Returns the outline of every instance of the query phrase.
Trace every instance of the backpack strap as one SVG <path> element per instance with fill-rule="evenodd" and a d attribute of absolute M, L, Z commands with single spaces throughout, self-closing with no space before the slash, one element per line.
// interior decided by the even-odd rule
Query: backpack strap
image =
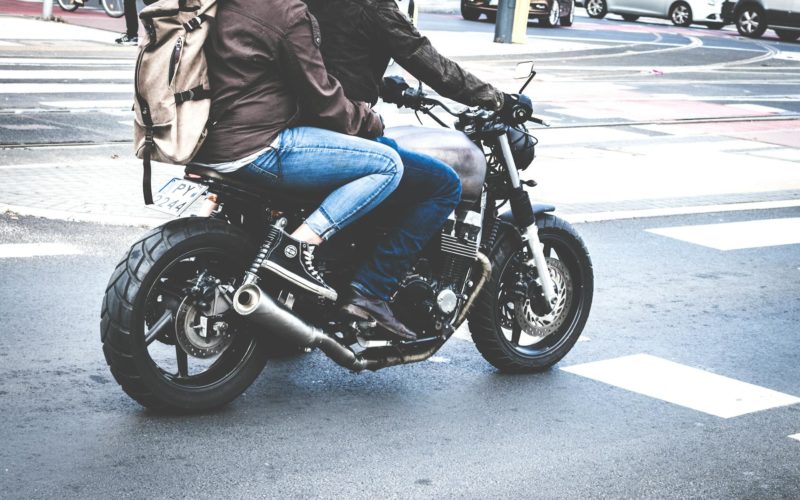
<path fill-rule="evenodd" d="M 205 22 L 211 17 L 205 14 L 201 14 L 191 19 L 186 23 L 183 24 L 184 29 L 188 32 L 191 32 L 197 29 Z"/>
<path fill-rule="evenodd" d="M 210 89 L 206 89 L 201 85 L 191 89 L 174 94 L 176 104 L 181 104 L 188 101 L 208 99 L 212 97 L 212 93 Z"/>

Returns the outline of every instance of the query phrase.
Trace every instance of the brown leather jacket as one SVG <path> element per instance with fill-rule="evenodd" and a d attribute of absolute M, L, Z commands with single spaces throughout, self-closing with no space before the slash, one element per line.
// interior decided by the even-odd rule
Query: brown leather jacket
<path fill-rule="evenodd" d="M 321 38 L 319 27 L 301 0 L 226 0 L 220 3 L 208 42 L 209 78 L 213 94 L 211 115 L 216 124 L 212 126 L 196 161 L 204 163 L 219 163 L 237 160 L 266 147 L 284 129 L 296 125 L 303 116 L 303 124 L 317 126 L 346 134 L 373 137 L 381 135 L 383 127 L 379 116 L 365 102 L 357 103 L 347 99 L 340 84 L 326 72 L 319 49 Z"/>
<path fill-rule="evenodd" d="M 328 71 L 340 81 L 348 97 L 360 101 L 375 103 L 379 96 L 379 86 L 390 59 L 394 58 L 404 69 L 442 95 L 467 105 L 483 107 L 496 110 L 503 106 L 503 96 L 501 92 L 463 69 L 457 64 L 439 53 L 426 37 L 422 36 L 400 11 L 394 0 L 305 0 L 311 12 L 319 21 L 323 35 L 322 52 Z"/>

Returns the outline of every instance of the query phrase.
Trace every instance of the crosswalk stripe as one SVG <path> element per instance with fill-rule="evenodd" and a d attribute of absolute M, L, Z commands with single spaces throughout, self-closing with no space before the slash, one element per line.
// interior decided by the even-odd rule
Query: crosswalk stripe
<path fill-rule="evenodd" d="M 795 434 L 788 436 L 790 439 L 794 439 L 795 440 L 800 441 L 800 432 L 799 434 Z"/>
<path fill-rule="evenodd" d="M 83 254 L 81 250 L 73 245 L 58 243 L 17 243 L 15 244 L 0 244 L 0 258 L 22 258 L 44 256 L 73 255 L 78 255 Z"/>
<path fill-rule="evenodd" d="M 70 109 L 88 109 L 111 108 L 126 108 L 130 109 L 132 105 L 132 100 L 128 99 L 122 100 L 95 100 L 73 101 L 41 101 L 39 104 L 43 106 Z"/>
<path fill-rule="evenodd" d="M 133 80 L 131 77 L 131 82 L 127 84 L 110 83 L 106 84 L 94 83 L 86 83 L 84 84 L 76 83 L 0 83 L 0 94 L 24 94 L 73 93 L 90 94 L 115 93 L 133 94 Z"/>
<path fill-rule="evenodd" d="M 0 80 L 131 80 L 134 76 L 132 70 L 0 70 Z"/>
<path fill-rule="evenodd" d="M 7 65 L 12 66 L 68 66 L 72 67 L 77 66 L 135 66 L 135 60 L 131 59 L 121 59 L 75 58 L 20 58 L 8 57 L 6 58 L 0 57 L 0 66 Z"/>
<path fill-rule="evenodd" d="M 782 218 L 726 223 L 647 229 L 648 232 L 723 251 L 794 244 L 800 243 L 800 218 Z"/>
<path fill-rule="evenodd" d="M 646 354 L 638 354 L 619 358 L 582 364 L 561 368 L 561 370 L 698 411 L 723 418 L 730 418 L 768 409 L 800 403 L 800 398 L 684 365 Z"/>

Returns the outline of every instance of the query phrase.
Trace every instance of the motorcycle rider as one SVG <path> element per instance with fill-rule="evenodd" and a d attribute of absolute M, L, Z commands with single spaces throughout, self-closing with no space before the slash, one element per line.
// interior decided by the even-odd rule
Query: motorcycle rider
<path fill-rule="evenodd" d="M 382 91 L 384 100 L 395 102 L 402 97 L 403 87 L 397 79 L 388 78 L 381 83 L 391 58 L 414 76 L 444 96 L 470 106 L 479 106 L 508 115 L 519 102 L 531 106 L 527 97 L 505 94 L 479 79 L 439 53 L 398 8 L 394 0 L 304 0 L 320 24 L 323 38 L 321 50 L 327 70 L 339 80 L 349 99 L 375 104 Z M 388 237 L 377 245 L 371 257 L 355 274 L 350 295 L 343 300 L 343 311 L 362 317 L 370 316 L 395 332 L 409 330 L 394 318 L 386 303 L 413 262 L 416 255 L 442 226 L 459 201 L 461 185 L 458 176 L 448 165 L 434 158 L 400 148 L 390 139 L 378 138 L 398 150 L 404 165 L 404 172 L 400 185 L 384 204 L 403 207 L 404 212 Z"/>
<path fill-rule="evenodd" d="M 228 0 L 219 3 L 215 22 L 207 44 L 208 70 L 212 96 L 211 116 L 216 120 L 193 164 L 211 168 L 246 183 L 277 186 L 285 193 L 327 195 L 321 205 L 290 235 L 276 228 L 269 230 L 273 241 L 264 267 L 309 290 L 335 301 L 338 293 L 325 283 L 315 268 L 313 259 L 316 246 L 376 206 L 388 196 L 400 182 L 403 166 L 398 154 L 388 146 L 366 139 L 382 135 L 383 123 L 369 105 L 348 100 L 339 83 L 326 72 L 319 50 L 320 38 L 318 25 L 301 0 Z M 298 127 L 300 116 L 315 117 Z"/>

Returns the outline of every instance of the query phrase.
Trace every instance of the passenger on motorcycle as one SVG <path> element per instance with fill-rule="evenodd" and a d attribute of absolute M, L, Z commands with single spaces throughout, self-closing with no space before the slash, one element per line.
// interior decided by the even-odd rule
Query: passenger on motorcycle
<path fill-rule="evenodd" d="M 521 97 L 505 94 L 479 79 L 439 53 L 398 8 L 394 0 L 304 0 L 320 24 L 324 41 L 321 48 L 327 70 L 340 81 L 347 97 L 356 101 L 376 103 L 381 92 L 383 76 L 392 58 L 407 71 L 442 95 L 469 106 L 478 106 L 508 114 Z M 371 257 L 355 274 L 350 294 L 343 300 L 345 312 L 358 316 L 371 316 L 391 331 L 407 337 L 409 330 L 395 319 L 386 302 L 395 291 L 417 255 L 442 226 L 459 201 L 461 188 L 458 176 L 451 167 L 432 157 L 400 148 L 389 138 L 378 138 L 397 150 L 404 165 L 404 173 L 399 186 L 384 204 L 400 208 L 403 214 L 388 237 L 378 244 Z M 384 100 L 397 102 L 403 89 L 396 81 L 388 79 L 383 89 Z M 524 95 L 520 99 L 530 107 L 530 102 Z"/>
<path fill-rule="evenodd" d="M 326 72 L 319 50 L 321 39 L 318 25 L 300 0 L 227 0 L 220 3 L 207 46 L 209 81 L 213 90 L 211 116 L 215 122 L 193 164 L 212 168 L 244 182 L 276 187 L 285 193 L 328 194 L 320 206 L 290 235 L 276 228 L 271 229 L 273 243 L 264 267 L 309 290 L 335 301 L 338 293 L 325 283 L 315 268 L 313 259 L 316 246 L 378 205 L 398 186 L 404 168 L 398 155 L 391 147 L 366 139 L 382 135 L 383 122 L 368 104 L 353 102 L 346 97 L 339 83 Z"/>

